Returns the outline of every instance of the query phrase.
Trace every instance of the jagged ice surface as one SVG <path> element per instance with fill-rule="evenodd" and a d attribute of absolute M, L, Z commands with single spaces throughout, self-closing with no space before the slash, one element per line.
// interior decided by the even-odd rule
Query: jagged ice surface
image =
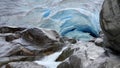
<path fill-rule="evenodd" d="M 63 37 L 64 36 L 71 38 L 74 38 L 78 40 L 82 40 L 86 41 L 91 39 L 94 37 L 98 37 L 99 35 L 100 28 L 99 23 L 99 14 L 102 2 L 104 1 L 102 0 L 0 0 L 0 20 L 0 25 L 18 26 L 31 27 L 40 27 L 44 28 L 53 29 L 60 33 Z"/>

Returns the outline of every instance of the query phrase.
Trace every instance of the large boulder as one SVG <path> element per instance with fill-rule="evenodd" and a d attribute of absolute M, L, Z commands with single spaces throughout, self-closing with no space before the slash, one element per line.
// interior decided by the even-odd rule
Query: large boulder
<path fill-rule="evenodd" d="M 60 41 L 60 37 L 58 33 L 57 32 L 53 30 L 42 29 L 34 28 L 30 28 L 32 29 L 28 29 L 24 31 L 23 30 L 22 37 L 26 42 L 27 42 L 35 46 L 37 45 L 38 48 L 43 48 L 44 50 L 42 51 L 47 52 L 54 52 L 60 50 L 64 44 L 65 43 Z"/>
<path fill-rule="evenodd" d="M 100 14 L 101 27 L 102 27 L 103 32 L 105 35 L 104 46 L 108 47 L 114 51 L 114 52 L 119 53 L 120 53 L 120 26 L 119 28 L 120 24 L 120 18 L 119 20 L 120 16 L 120 1 L 118 0 L 105 0 L 103 5 L 102 10 Z"/>
<path fill-rule="evenodd" d="M 22 33 L 22 38 L 23 38 L 27 41 L 32 43 L 42 45 L 40 46 L 45 46 L 45 44 L 53 42 L 54 43 L 55 42 L 59 42 L 60 38 L 59 34 L 55 31 L 53 30 L 40 29 L 36 28 L 31 28 L 29 29 L 28 29 Z"/>

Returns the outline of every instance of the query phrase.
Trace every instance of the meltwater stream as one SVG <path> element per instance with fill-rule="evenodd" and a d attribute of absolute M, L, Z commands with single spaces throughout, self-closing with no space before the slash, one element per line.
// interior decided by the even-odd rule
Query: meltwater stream
<path fill-rule="evenodd" d="M 64 47 L 60 52 L 57 52 L 45 57 L 41 60 L 35 61 L 37 63 L 41 65 L 43 65 L 47 67 L 48 68 L 57 68 L 57 66 L 62 62 L 55 62 L 55 61 L 62 52 L 62 51 L 66 49 L 68 47 Z"/>

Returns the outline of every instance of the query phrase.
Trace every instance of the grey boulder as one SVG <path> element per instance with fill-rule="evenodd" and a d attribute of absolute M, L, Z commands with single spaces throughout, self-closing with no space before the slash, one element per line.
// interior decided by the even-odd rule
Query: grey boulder
<path fill-rule="evenodd" d="M 102 10 L 100 14 L 100 22 L 104 35 L 105 33 L 104 40 L 104 46 L 108 47 L 109 48 L 114 52 L 118 54 L 119 52 L 120 54 L 120 18 L 119 20 L 120 16 L 120 1 L 118 0 L 105 0 L 103 5 Z"/>

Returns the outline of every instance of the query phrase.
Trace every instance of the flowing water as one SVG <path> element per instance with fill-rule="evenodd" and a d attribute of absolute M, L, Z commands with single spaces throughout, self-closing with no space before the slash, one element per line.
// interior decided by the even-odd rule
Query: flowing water
<path fill-rule="evenodd" d="M 45 57 L 41 60 L 35 61 L 36 63 L 46 66 L 48 68 L 57 68 L 57 66 L 62 62 L 55 62 L 55 61 L 62 52 L 65 48 L 66 50 L 66 47 L 65 47 L 59 52 L 57 52 L 48 56 Z"/>

